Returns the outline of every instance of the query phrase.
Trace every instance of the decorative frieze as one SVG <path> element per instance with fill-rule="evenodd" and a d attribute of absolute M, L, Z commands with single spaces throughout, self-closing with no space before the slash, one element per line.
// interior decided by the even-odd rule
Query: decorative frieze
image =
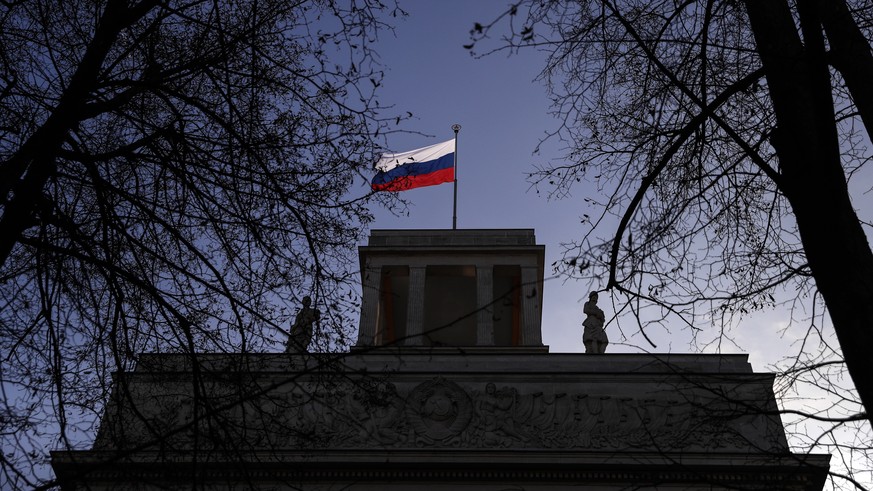
<path fill-rule="evenodd" d="M 721 397 L 711 397 L 685 389 L 683 399 L 666 388 L 652 396 L 627 397 L 575 390 L 571 386 L 565 391 L 531 390 L 529 385 L 499 385 L 491 382 L 459 384 L 438 376 L 416 383 L 393 383 L 385 379 L 348 380 L 339 384 L 304 383 L 287 390 L 246 397 L 244 402 L 223 407 L 218 397 L 206 408 L 195 411 L 190 398 L 161 398 L 151 413 L 153 421 L 138 430 L 129 423 L 137 419 L 127 417 L 126 440 L 149 441 L 148 428 L 164 429 L 188 425 L 189 431 L 176 432 L 170 441 L 184 445 L 182 435 L 192 438 L 196 426 L 202 445 L 215 433 L 216 441 L 224 441 L 235 432 L 244 433 L 248 445 L 294 449 L 305 448 L 455 448 L 486 449 L 707 450 L 730 451 L 779 447 L 777 441 L 765 441 L 770 418 L 750 410 L 746 404 Z M 744 431 L 754 426 L 754 442 Z M 227 393 L 227 401 L 240 396 Z M 222 391 L 213 389 L 213 396 Z M 198 421 L 192 424 L 196 412 Z"/>

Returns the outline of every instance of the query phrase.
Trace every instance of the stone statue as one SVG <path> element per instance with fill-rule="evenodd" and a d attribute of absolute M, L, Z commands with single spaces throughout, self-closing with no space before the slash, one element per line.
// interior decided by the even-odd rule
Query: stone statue
<path fill-rule="evenodd" d="M 603 354 L 608 344 L 608 339 L 604 329 L 605 316 L 603 311 L 597 305 L 598 296 L 597 292 L 591 292 L 589 296 L 589 300 L 584 304 L 583 311 L 587 316 L 583 323 L 584 330 L 582 339 L 586 349 L 586 354 Z"/>
<path fill-rule="evenodd" d="M 312 339 L 313 329 L 313 323 L 320 319 L 320 310 L 310 308 L 311 300 L 310 296 L 304 296 L 302 303 L 303 305 L 296 317 L 295 322 L 291 327 L 289 339 L 286 348 L 286 353 L 302 352 L 306 352 Z"/>

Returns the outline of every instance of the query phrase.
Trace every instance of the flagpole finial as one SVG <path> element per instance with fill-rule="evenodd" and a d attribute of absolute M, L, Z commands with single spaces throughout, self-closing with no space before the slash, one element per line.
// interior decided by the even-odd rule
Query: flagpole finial
<path fill-rule="evenodd" d="M 452 126 L 452 130 L 457 134 L 461 128 L 461 125 L 459 124 L 453 124 Z"/>

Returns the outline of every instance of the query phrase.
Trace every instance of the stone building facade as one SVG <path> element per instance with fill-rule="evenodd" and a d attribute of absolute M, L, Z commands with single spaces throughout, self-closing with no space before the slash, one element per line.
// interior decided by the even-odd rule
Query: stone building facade
<path fill-rule="evenodd" d="M 363 297 L 358 344 L 348 353 L 142 355 L 135 371 L 117 376 L 114 399 L 107 410 L 92 450 L 54 453 L 52 463 L 65 489 L 293 489 L 316 490 L 446 489 L 505 490 L 721 489 L 822 490 L 829 456 L 792 454 L 789 450 L 772 391 L 773 375 L 753 372 L 745 355 L 614 354 L 596 355 L 549 353 L 541 338 L 543 252 L 530 230 L 465 230 L 461 231 L 374 231 L 367 246 L 360 248 Z"/>

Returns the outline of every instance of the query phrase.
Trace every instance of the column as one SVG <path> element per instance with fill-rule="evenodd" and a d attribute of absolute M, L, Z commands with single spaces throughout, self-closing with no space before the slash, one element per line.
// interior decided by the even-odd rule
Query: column
<path fill-rule="evenodd" d="M 408 346 L 420 346 L 424 344 L 422 337 L 423 331 L 423 320 L 426 268 L 425 266 L 409 266 L 409 288 L 407 310 L 406 337 L 404 344 Z"/>
<path fill-rule="evenodd" d="M 535 266 L 522 266 L 521 270 L 523 323 L 521 331 L 521 346 L 542 346 L 541 329 L 541 316 L 540 312 L 542 300 L 542 294 L 538 280 L 538 268 Z"/>
<path fill-rule="evenodd" d="M 372 346 L 376 332 L 377 314 L 380 294 L 382 265 L 375 266 L 368 261 L 362 272 L 362 287 L 361 310 L 359 325 L 359 332 L 356 346 Z"/>
<path fill-rule="evenodd" d="M 493 327 L 493 266 L 489 265 L 486 266 L 476 265 L 477 287 L 477 340 L 476 344 L 479 346 L 491 346 L 495 345 Z"/>

